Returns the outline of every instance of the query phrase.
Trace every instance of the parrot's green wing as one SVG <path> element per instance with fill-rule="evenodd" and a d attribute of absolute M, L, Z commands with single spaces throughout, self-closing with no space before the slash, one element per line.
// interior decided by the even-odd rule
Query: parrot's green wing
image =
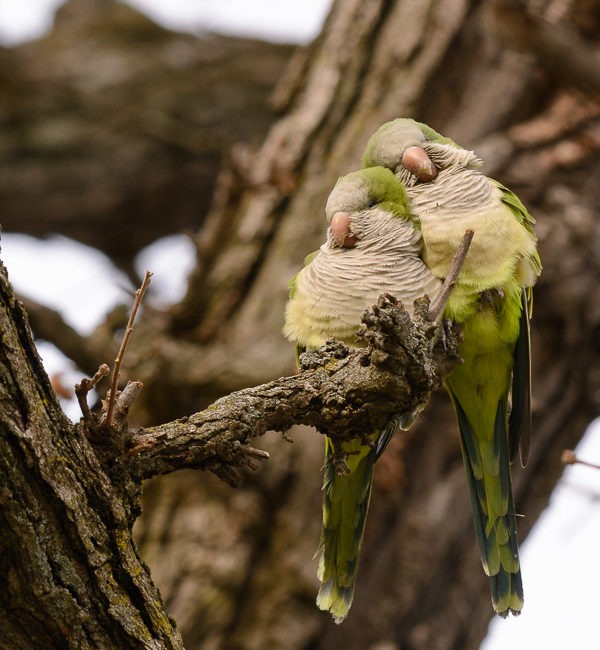
<path fill-rule="evenodd" d="M 515 454 L 519 448 L 521 465 L 525 467 L 527 463 L 529 451 L 532 425 L 531 416 L 531 353 L 529 320 L 532 312 L 532 294 L 531 287 L 524 287 L 522 294 L 522 308 L 520 320 L 519 336 L 515 345 L 512 388 L 512 408 L 509 420 L 509 450 L 512 458 Z M 501 200 L 511 211 L 515 217 L 532 234 L 535 221 L 519 198 L 507 188 L 497 181 L 492 181 L 501 191 Z M 541 270 L 541 262 L 537 252 L 530 257 L 530 262 L 538 275 Z"/>
<path fill-rule="evenodd" d="M 501 201 L 508 207 L 520 224 L 522 224 L 531 234 L 535 234 L 533 227 L 536 222 L 535 220 L 521 201 L 513 192 L 497 181 L 490 179 L 490 182 L 497 187 L 501 192 Z M 536 250 L 528 259 L 536 271 L 536 278 L 540 273 L 542 269 L 539 255 Z M 527 287 L 528 295 L 527 295 L 529 306 L 529 317 L 531 317 L 532 301 L 531 287 Z"/>
<path fill-rule="evenodd" d="M 520 461 L 523 468 L 527 465 L 531 436 L 532 425 L 531 406 L 531 360 L 528 292 L 526 288 L 522 290 L 522 309 L 520 318 L 519 335 L 515 346 L 512 385 L 512 409 L 510 414 L 508 428 L 509 450 L 512 459 L 519 449 Z"/>
<path fill-rule="evenodd" d="M 501 201 L 507 205 L 511 210 L 520 223 L 524 225 L 533 234 L 533 226 L 536 222 L 535 220 L 521 201 L 512 191 L 496 180 L 490 179 L 490 182 L 501 190 Z"/>
<path fill-rule="evenodd" d="M 536 222 L 534 218 L 516 195 L 502 184 L 490 178 L 490 182 L 497 187 L 501 192 L 501 200 L 511 211 L 519 223 L 523 225 L 531 234 L 535 234 L 533 227 Z M 539 255 L 536 250 L 528 259 L 535 271 L 536 277 L 541 273 L 542 267 Z M 525 287 L 528 310 L 528 318 L 531 319 L 533 305 L 532 290 L 531 286 Z"/>

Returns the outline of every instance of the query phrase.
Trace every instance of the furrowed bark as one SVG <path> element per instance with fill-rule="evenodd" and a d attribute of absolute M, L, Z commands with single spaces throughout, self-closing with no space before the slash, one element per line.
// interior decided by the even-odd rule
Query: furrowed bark
<path fill-rule="evenodd" d="M 24 309 L 15 298 L 2 266 L 0 274 L 0 329 L 2 336 L 0 367 L 2 390 L 0 402 L 0 480 L 2 487 L 0 502 L 0 573 L 4 587 L 0 595 L 0 640 L 3 648 L 182 648 L 181 639 L 166 611 L 161 596 L 151 580 L 148 569 L 139 556 L 131 535 L 132 522 L 139 513 L 139 485 L 128 479 L 115 463 L 112 476 L 103 470 L 93 449 L 80 431 L 63 414 L 33 345 Z"/>

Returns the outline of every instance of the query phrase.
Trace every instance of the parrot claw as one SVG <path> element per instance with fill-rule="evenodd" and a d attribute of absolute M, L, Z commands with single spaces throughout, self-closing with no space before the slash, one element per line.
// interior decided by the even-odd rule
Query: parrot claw
<path fill-rule="evenodd" d="M 346 474 L 350 474 L 351 473 L 350 469 L 347 464 L 345 457 L 338 457 L 333 459 L 333 463 L 336 475 L 338 476 L 342 476 Z"/>
<path fill-rule="evenodd" d="M 504 299 L 504 292 L 502 289 L 494 287 L 483 291 L 479 295 L 479 301 L 477 307 L 477 311 L 480 312 L 485 306 L 489 306 L 499 313 L 501 307 L 498 303 Z"/>
<path fill-rule="evenodd" d="M 448 353 L 449 342 L 455 335 L 453 331 L 453 327 L 454 323 L 451 319 L 443 319 L 441 328 L 439 328 L 439 339 L 443 347 L 444 352 Z"/>

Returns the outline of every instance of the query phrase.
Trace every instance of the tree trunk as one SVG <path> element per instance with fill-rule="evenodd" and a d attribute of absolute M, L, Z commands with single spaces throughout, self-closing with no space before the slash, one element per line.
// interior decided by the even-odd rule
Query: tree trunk
<path fill-rule="evenodd" d="M 0 371 L 2 378 L 2 398 L 0 412 L 0 474 L 2 483 L 0 553 L 0 569 L 4 586 L 0 600 L 0 641 L 2 648 L 26 649 L 41 648 L 182 648 L 181 638 L 165 611 L 162 598 L 150 578 L 148 568 L 140 559 L 131 537 L 131 527 L 139 511 L 139 488 L 115 463 L 110 474 L 105 473 L 89 443 L 63 414 L 34 347 L 24 309 L 15 299 L 4 269 L 0 266 L 0 325 L 3 335 Z"/>
<path fill-rule="evenodd" d="M 304 255 L 318 247 L 325 235 L 324 202 L 337 177 L 357 167 L 367 138 L 381 123 L 398 116 L 413 116 L 477 152 L 486 162 L 486 172 L 514 189 L 535 215 L 544 271 L 536 291 L 533 325 L 534 383 L 534 437 L 528 469 L 513 468 L 521 540 L 544 507 L 561 470 L 560 450 L 574 445 L 598 410 L 600 371 L 599 248 L 597 179 L 600 172 L 600 102 L 580 74 L 582 60 L 594 60 L 600 25 L 594 2 L 481 2 L 461 0 L 338 0 L 312 49 L 295 54 L 276 94 L 282 114 L 256 152 L 238 151 L 219 176 L 210 213 L 196 239 L 200 256 L 185 299 L 168 314 L 149 315 L 138 327 L 127 359 L 129 376 L 144 381 L 145 389 L 135 418 L 146 425 L 186 415 L 226 392 L 294 372 L 293 348 L 280 334 L 288 280 L 301 266 Z M 235 491 L 208 475 L 185 471 L 146 483 L 143 514 L 136 526 L 139 548 L 189 649 L 328 648 L 466 649 L 479 647 L 491 615 L 488 581 L 477 556 L 454 416 L 446 395 L 437 392 L 409 435 L 394 440 L 378 464 L 354 602 L 349 618 L 339 627 L 313 605 L 317 589 L 315 553 L 320 529 L 321 440 L 307 431 L 295 434 L 293 446 L 271 434 L 261 444 L 273 458 Z M 105 362 L 113 356 L 111 330 L 107 325 L 86 341 L 76 341 L 73 356 Z"/>

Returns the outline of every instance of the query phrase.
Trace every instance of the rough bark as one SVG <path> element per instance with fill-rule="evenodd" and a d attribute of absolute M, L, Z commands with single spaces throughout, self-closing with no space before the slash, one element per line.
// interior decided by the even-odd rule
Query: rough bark
<path fill-rule="evenodd" d="M 1 620 L 0 643 L 3 648 L 182 648 L 181 638 L 166 613 L 162 599 L 137 551 L 131 535 L 133 522 L 139 513 L 139 486 L 115 465 L 109 474 L 103 469 L 89 443 L 64 415 L 35 350 L 24 310 L 15 299 L 3 266 L 0 270 L 0 325 L 2 336 L 0 371 L 2 379 L 0 430 L 2 492 L 0 514 L 0 570 L 4 587 L 0 600 Z"/>
<path fill-rule="evenodd" d="M 487 172 L 518 192 L 536 218 L 544 271 L 535 293 L 533 328 L 534 372 L 534 435 L 528 469 L 513 469 L 521 540 L 539 515 L 561 470 L 560 450 L 574 445 L 599 409 L 600 379 L 600 277 L 597 179 L 600 173 L 600 105 L 592 87 L 581 84 L 581 61 L 596 56 L 600 25 L 594 2 L 484 2 L 461 0 L 347 0 L 335 2 L 322 33 L 310 50 L 295 54 L 276 94 L 282 115 L 256 151 L 238 150 L 218 176 L 211 210 L 196 237 L 199 256 L 186 299 L 168 314 L 148 313 L 136 330 L 129 359 L 129 377 L 142 380 L 145 387 L 133 419 L 146 426 L 199 411 L 217 396 L 293 372 L 293 349 L 279 334 L 289 278 L 301 267 L 303 256 L 321 243 L 324 231 L 323 202 L 338 176 L 357 167 L 368 136 L 384 121 L 404 114 L 423 120 L 484 157 Z M 466 649 L 478 647 L 491 615 L 488 586 L 477 555 L 452 408 L 444 394 L 436 393 L 411 433 L 393 442 L 379 462 L 351 616 L 339 627 L 315 608 L 316 566 L 311 561 L 319 536 L 321 444 L 317 436 L 295 431 L 293 446 L 272 436 L 260 444 L 277 462 L 268 461 L 238 489 L 232 491 L 207 473 L 182 472 L 150 481 L 145 486 L 145 512 L 136 526 L 140 549 L 189 648 L 357 648 Z M 72 352 L 91 363 L 112 359 L 112 332 L 121 325 L 117 317 L 86 341 L 70 341 Z M 532 39 L 505 27 L 526 24 Z M 554 43 L 562 43 L 569 34 L 557 68 Z"/>

